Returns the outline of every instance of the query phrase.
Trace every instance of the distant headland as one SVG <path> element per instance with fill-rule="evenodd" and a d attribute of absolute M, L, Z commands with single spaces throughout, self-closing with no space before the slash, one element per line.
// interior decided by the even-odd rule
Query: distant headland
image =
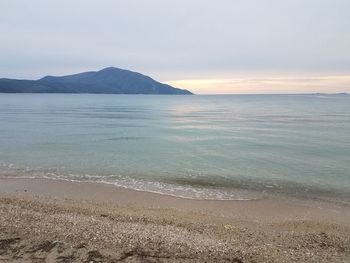
<path fill-rule="evenodd" d="M 2 78 L 0 80 L 0 93 L 81 93 L 104 94 L 162 94 L 185 95 L 189 95 L 193 94 L 189 90 L 175 88 L 169 85 L 161 83 L 149 77 L 139 73 L 113 67 L 109 67 L 98 71 L 90 71 L 71 75 L 56 77 L 58 76 L 47 76 L 37 80 L 22 80 Z"/>

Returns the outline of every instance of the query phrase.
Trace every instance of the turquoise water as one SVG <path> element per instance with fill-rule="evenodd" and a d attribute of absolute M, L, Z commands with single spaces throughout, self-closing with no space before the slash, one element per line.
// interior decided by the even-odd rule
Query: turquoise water
<path fill-rule="evenodd" d="M 109 183 L 124 187 L 192 198 L 209 199 L 245 199 L 258 198 L 266 194 L 283 194 L 287 195 L 326 198 L 331 197 L 350 198 L 350 96 L 332 95 L 271 95 L 205 96 L 97 95 L 63 94 L 0 94 L 0 156 L 1 174 L 22 177 L 44 177 Z"/>

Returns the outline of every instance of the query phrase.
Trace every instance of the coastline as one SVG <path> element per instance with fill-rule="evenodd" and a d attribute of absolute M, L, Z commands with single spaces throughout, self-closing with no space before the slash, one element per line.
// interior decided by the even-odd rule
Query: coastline
<path fill-rule="evenodd" d="M 315 262 L 345 262 L 350 259 L 350 211 L 349 207 L 324 202 L 286 198 L 270 198 L 246 201 L 224 201 L 194 200 L 127 189 L 105 184 L 82 182 L 73 182 L 45 179 L 24 179 L 0 178 L 1 233 L 0 260 L 10 262 L 15 259 L 19 261 L 54 258 L 59 263 L 59 257 L 70 257 L 71 262 L 77 261 L 110 262 L 114 260 L 139 262 L 143 260 L 154 262 Z"/>
<path fill-rule="evenodd" d="M 53 198 L 59 200 L 72 199 L 70 200 L 110 203 L 122 206 L 128 206 L 138 208 L 167 209 L 173 209 L 186 212 L 191 212 L 193 211 L 205 214 L 221 216 L 231 218 L 238 220 L 245 220 L 257 222 L 280 222 L 286 220 L 319 220 L 327 222 L 333 222 L 350 226 L 350 208 L 324 201 L 319 201 L 276 196 L 261 199 L 243 200 L 207 200 L 191 199 L 180 197 L 130 189 L 102 183 L 69 181 L 57 179 L 37 178 L 0 178 L 0 194 L 14 195 L 22 197 L 34 197 Z"/>

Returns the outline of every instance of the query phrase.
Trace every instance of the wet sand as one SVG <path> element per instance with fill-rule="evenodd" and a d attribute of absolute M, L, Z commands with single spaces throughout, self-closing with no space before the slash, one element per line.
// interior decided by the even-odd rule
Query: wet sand
<path fill-rule="evenodd" d="M 70 182 L 44 179 L 20 179 L 0 178 L 0 262 L 148 262 L 350 262 L 350 208 L 339 204 L 286 198 L 270 198 L 248 201 L 217 201 L 193 200 L 125 189 L 103 184 Z"/>

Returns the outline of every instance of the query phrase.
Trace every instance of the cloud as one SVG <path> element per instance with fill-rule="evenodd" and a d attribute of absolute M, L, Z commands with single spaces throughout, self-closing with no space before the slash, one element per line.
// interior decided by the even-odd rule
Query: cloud
<path fill-rule="evenodd" d="M 350 71 L 350 21 L 349 16 L 350 2 L 346 0 L 265 0 L 220 0 L 216 1 L 202 0 L 179 0 L 175 1 L 153 0 L 88 0 L 54 0 L 50 1 L 42 0 L 23 1 L 19 0 L 1 0 L 0 5 L 0 72 L 2 77 L 38 78 L 44 75 L 59 75 L 88 70 L 96 70 L 106 66 L 114 66 L 139 71 L 161 80 L 198 78 L 203 79 L 214 78 L 218 75 L 230 78 L 242 72 L 249 74 L 265 72 L 272 72 L 276 74 L 344 74 Z"/>
<path fill-rule="evenodd" d="M 304 93 L 323 92 L 327 93 L 350 92 L 350 74 L 348 75 L 316 76 L 305 76 L 301 77 L 295 76 L 283 76 L 275 77 L 271 76 L 259 77 L 254 76 L 248 77 L 241 77 L 222 79 L 193 79 L 169 81 L 167 83 L 176 87 L 185 88 L 199 94 L 226 94 L 231 93 L 242 94 L 259 93 Z"/>

